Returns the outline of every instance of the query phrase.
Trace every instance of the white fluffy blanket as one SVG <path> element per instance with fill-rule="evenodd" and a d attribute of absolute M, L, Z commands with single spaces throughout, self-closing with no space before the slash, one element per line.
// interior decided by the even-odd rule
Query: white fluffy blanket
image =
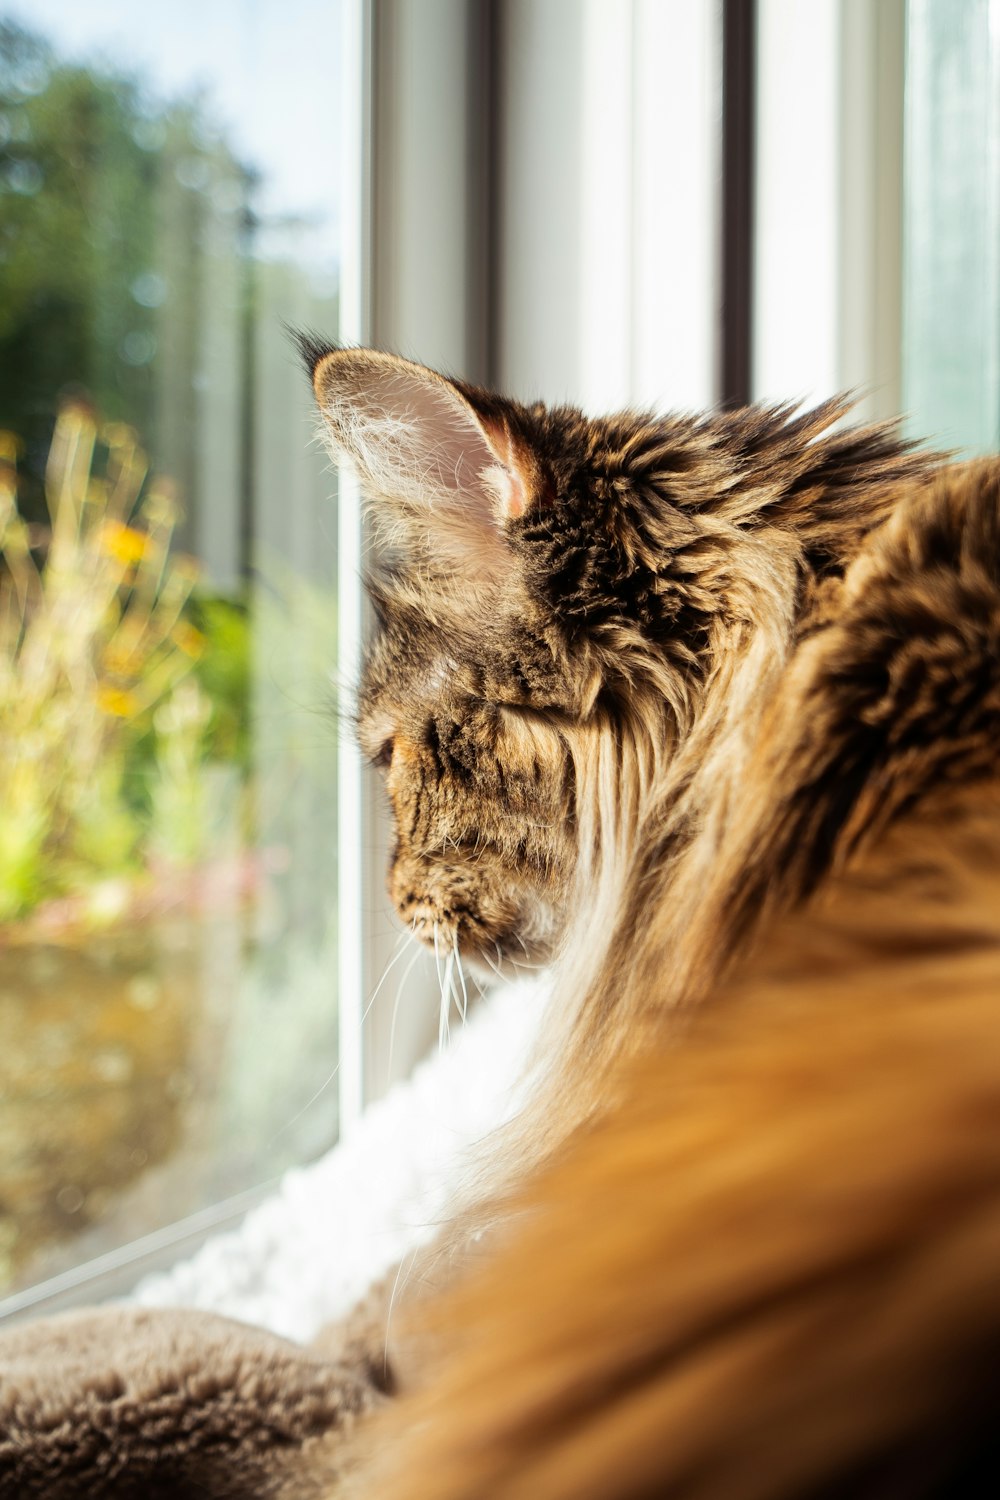
<path fill-rule="evenodd" d="M 494 1129 L 516 1106 L 516 1089 L 545 1001 L 544 981 L 532 980 L 500 988 L 489 997 L 445 1049 L 424 1061 L 410 1078 L 369 1109 L 349 1137 L 314 1164 L 288 1172 L 276 1194 L 250 1212 L 239 1228 L 211 1239 L 193 1258 L 141 1283 L 131 1300 L 147 1307 L 190 1307 L 220 1313 L 298 1340 L 310 1340 L 324 1323 L 344 1316 L 372 1284 L 433 1233 L 445 1210 L 467 1149 Z"/>

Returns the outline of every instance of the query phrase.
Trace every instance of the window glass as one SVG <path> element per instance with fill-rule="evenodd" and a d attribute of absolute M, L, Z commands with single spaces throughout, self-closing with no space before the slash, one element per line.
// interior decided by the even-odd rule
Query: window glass
<path fill-rule="evenodd" d="M 331 475 L 314 442 L 309 393 L 285 325 L 336 330 L 340 230 L 338 76 L 343 14 L 337 3 L 172 0 L 170 6 L 0 0 L 0 1296 L 247 1192 L 336 1138 L 336 729 L 334 710 L 336 516 Z"/>
<path fill-rule="evenodd" d="M 994 451 L 1000 444 L 1000 7 L 995 0 L 908 0 L 906 16 L 904 231 L 904 325 L 903 402 L 915 433 L 957 448 Z"/>

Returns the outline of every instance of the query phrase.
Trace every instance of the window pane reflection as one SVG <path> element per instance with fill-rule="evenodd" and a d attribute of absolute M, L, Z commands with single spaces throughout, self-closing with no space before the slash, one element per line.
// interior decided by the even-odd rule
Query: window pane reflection
<path fill-rule="evenodd" d="M 310 403 L 283 325 L 337 327 L 339 121 L 335 89 L 341 18 L 337 4 L 179 3 L 144 11 L 117 0 L 76 7 L 63 0 L 0 5 L 0 1014 L 0 1295 L 232 1196 L 331 1144 L 336 1128 L 336 956 L 336 738 L 329 668 L 336 656 L 335 517 L 324 461 L 312 445 Z"/>

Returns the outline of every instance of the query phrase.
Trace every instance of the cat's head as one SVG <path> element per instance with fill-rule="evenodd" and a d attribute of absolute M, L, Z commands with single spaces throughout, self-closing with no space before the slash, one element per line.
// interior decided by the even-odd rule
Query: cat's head
<path fill-rule="evenodd" d="M 788 591 L 801 548 L 782 544 L 783 521 L 762 541 L 759 512 L 769 498 L 768 465 L 793 480 L 808 464 L 790 459 L 830 421 L 829 412 L 804 433 L 788 423 L 788 412 L 656 421 L 629 413 L 592 421 L 575 409 L 520 405 L 389 354 L 341 349 L 303 339 L 329 448 L 354 465 L 370 510 L 374 540 L 368 584 L 378 623 L 361 684 L 359 726 L 362 748 L 382 769 L 396 825 L 388 888 L 400 916 L 422 939 L 458 945 L 464 954 L 547 960 L 563 936 L 566 908 L 581 879 L 597 881 L 614 833 L 644 817 L 641 797 L 694 720 L 711 665 L 760 609 L 759 591 Z M 756 490 L 748 496 L 739 483 L 755 462 Z M 754 532 L 750 561 L 743 540 Z"/>
<path fill-rule="evenodd" d="M 372 516 L 374 541 L 367 582 L 378 625 L 365 662 L 359 702 L 359 734 L 363 751 L 382 768 L 396 826 L 388 889 L 401 918 L 420 936 L 471 955 L 547 960 L 561 936 L 565 905 L 577 869 L 581 824 L 578 795 L 582 764 L 600 757 L 594 727 L 634 713 L 659 640 L 672 633 L 678 704 L 684 697 L 682 678 L 697 656 L 705 629 L 701 615 L 663 580 L 664 542 L 643 536 L 633 513 L 632 478 L 643 429 L 632 419 L 590 424 L 577 411 L 520 406 L 384 353 L 307 348 L 328 444 L 355 467 Z M 693 524 L 677 511 L 669 540 L 678 548 L 692 536 Z"/>

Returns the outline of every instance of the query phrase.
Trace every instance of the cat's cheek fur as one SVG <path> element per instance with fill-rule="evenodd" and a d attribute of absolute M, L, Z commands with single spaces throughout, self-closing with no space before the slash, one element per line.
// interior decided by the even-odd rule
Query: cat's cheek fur
<path fill-rule="evenodd" d="M 439 714 L 420 739 L 396 727 L 400 719 L 370 706 L 361 733 L 372 747 L 390 729 L 391 756 L 384 769 L 396 836 L 387 880 L 390 898 L 402 923 L 438 953 L 454 951 L 488 966 L 506 959 L 533 964 L 548 963 L 557 952 L 578 857 L 571 760 L 564 736 L 518 712 L 458 701 L 449 714 Z M 379 734 L 368 731 L 378 721 Z"/>

